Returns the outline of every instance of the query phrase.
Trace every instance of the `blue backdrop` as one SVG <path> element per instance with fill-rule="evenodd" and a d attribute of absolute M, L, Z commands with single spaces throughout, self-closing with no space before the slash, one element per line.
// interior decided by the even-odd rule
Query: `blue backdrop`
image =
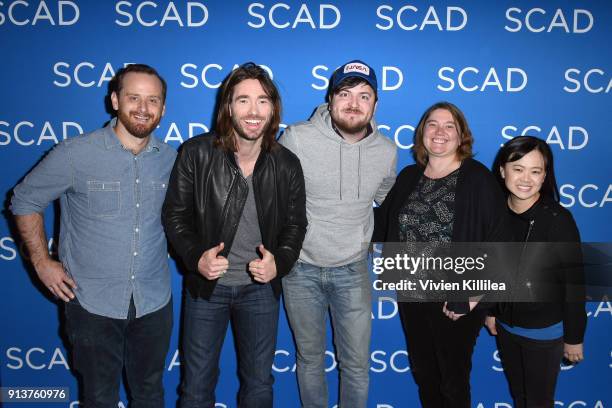
<path fill-rule="evenodd" d="M 156 67 L 168 82 L 167 111 L 156 135 L 174 147 L 210 127 L 215 97 L 222 79 L 238 64 L 251 60 L 268 67 L 281 92 L 284 104 L 284 125 L 308 118 L 314 107 L 323 101 L 328 78 L 335 67 L 353 58 L 363 59 L 376 69 L 379 79 L 379 104 L 376 117 L 380 129 L 399 146 L 399 169 L 412 162 L 410 151 L 413 130 L 422 112 L 433 102 L 447 99 L 463 109 L 474 131 L 476 158 L 489 166 L 498 148 L 507 139 L 526 133 L 546 138 L 555 153 L 562 203 L 574 214 L 584 241 L 609 242 L 612 222 L 612 162 L 610 158 L 612 67 L 612 8 L 609 1 L 370 1 L 324 0 L 320 2 L 272 1 L 167 1 L 0 0 L 1 75 L 0 128 L 1 190 L 8 200 L 12 188 L 54 143 L 99 127 L 110 118 L 103 107 L 107 84 L 117 69 L 127 63 L 142 62 Z M 7 216 L 0 225 L 0 314 L 2 321 L 0 352 L 2 386 L 69 386 L 71 392 L 69 407 L 78 406 L 78 393 L 58 318 L 61 307 L 38 287 Z M 603 407 L 612 404 L 611 381 L 612 359 L 611 328 L 612 304 L 600 301 L 589 303 L 585 361 L 574 367 L 562 367 L 556 398 L 558 407 Z M 414 407 L 418 404 L 394 300 L 387 298 L 374 299 L 370 406 L 380 408 Z M 472 377 L 474 408 L 500 408 L 512 407 L 493 339 L 483 330 L 477 344 Z M 298 407 L 293 344 L 283 311 L 274 366 L 276 407 Z M 223 350 L 217 407 L 235 407 L 237 385 L 234 352 L 229 334 Z M 181 366 L 177 350 L 178 327 L 176 323 L 168 356 L 165 380 L 168 407 L 174 404 Z M 332 400 L 337 396 L 337 372 L 330 341 L 327 362 Z M 172 262 L 176 322 L 180 311 L 181 279 Z M 58 233 L 52 207 L 45 213 L 49 238 Z"/>

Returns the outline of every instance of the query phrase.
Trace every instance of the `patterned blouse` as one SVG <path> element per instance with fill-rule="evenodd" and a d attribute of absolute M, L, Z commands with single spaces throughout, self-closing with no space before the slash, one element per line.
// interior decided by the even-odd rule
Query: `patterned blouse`
<path fill-rule="evenodd" d="M 451 242 L 453 229 L 455 193 L 459 171 L 459 168 L 442 178 L 432 179 L 423 175 L 412 192 L 407 198 L 399 213 L 399 240 L 406 243 L 405 250 L 408 255 L 413 257 L 426 256 L 435 256 L 436 242 Z M 441 271 L 427 271 L 420 269 L 412 274 L 411 279 L 430 279 L 439 281 L 445 278 Z M 431 300 L 438 299 L 437 295 L 429 290 L 427 294 L 416 291 L 410 297 L 422 299 L 427 298 Z"/>

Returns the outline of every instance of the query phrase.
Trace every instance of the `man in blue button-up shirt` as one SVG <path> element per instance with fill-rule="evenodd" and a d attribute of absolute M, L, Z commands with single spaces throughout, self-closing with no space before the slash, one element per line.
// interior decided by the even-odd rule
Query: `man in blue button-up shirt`
<path fill-rule="evenodd" d="M 111 83 L 111 101 L 117 116 L 105 128 L 61 142 L 37 165 L 15 189 L 11 207 L 20 233 L 31 255 L 31 260 L 39 278 L 52 294 L 66 302 L 66 325 L 73 352 L 73 361 L 83 380 L 84 402 L 86 406 L 117 406 L 122 369 L 125 367 L 134 406 L 142 405 L 163 407 L 163 371 L 172 325 L 172 305 L 166 241 L 160 217 L 170 172 L 176 155 L 176 151 L 150 134 L 159 124 L 165 108 L 166 83 L 155 70 L 145 65 L 134 64 L 119 70 Z M 43 218 L 44 209 L 58 197 L 61 205 L 61 221 L 59 250 L 60 262 L 53 260 L 48 254 Z"/>

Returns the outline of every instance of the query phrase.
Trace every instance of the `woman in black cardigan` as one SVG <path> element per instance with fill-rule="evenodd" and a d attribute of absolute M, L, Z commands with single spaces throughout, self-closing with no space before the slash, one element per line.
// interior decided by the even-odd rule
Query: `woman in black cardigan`
<path fill-rule="evenodd" d="M 555 387 L 562 357 L 576 364 L 583 359 L 583 338 L 586 326 L 585 300 L 579 234 L 571 213 L 560 205 L 553 164 L 553 156 L 550 148 L 544 141 L 534 137 L 524 136 L 512 139 L 499 151 L 494 167 L 497 178 L 506 191 L 510 230 L 513 234 L 514 241 L 524 242 L 518 263 L 515 302 L 502 304 L 497 308 L 497 317 L 487 317 L 486 324 L 492 334 L 496 335 L 502 362 L 516 408 L 553 407 Z"/>
<path fill-rule="evenodd" d="M 440 102 L 430 107 L 423 115 L 415 131 L 413 151 L 416 163 L 403 169 L 383 204 L 375 210 L 375 230 L 372 242 L 401 243 L 409 252 L 414 243 L 463 242 L 483 242 L 500 240 L 506 210 L 502 191 L 490 171 L 483 165 L 472 158 L 473 137 L 463 113 L 452 103 Z M 407 342 L 412 374 L 418 386 L 420 399 L 424 407 L 471 407 L 469 381 L 473 348 L 485 318 L 484 311 L 476 307 L 477 300 L 447 306 L 443 298 L 432 299 L 426 294 L 415 293 L 410 294 L 414 299 L 403 301 L 398 294 L 400 316 Z M 427 272 L 417 271 L 414 276 L 418 278 Z"/>

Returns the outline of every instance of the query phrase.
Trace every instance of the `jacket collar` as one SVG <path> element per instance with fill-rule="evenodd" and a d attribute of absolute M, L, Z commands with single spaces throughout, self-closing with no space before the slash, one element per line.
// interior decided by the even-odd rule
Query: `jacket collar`
<path fill-rule="evenodd" d="M 240 169 L 235 156 L 235 152 L 229 151 L 224 151 L 224 156 L 225 154 L 226 159 L 232 167 L 234 167 L 238 172 Z M 260 166 L 265 162 L 269 152 L 263 149 L 262 149 L 259 154 L 254 167 L 253 174 L 257 171 Z"/>

